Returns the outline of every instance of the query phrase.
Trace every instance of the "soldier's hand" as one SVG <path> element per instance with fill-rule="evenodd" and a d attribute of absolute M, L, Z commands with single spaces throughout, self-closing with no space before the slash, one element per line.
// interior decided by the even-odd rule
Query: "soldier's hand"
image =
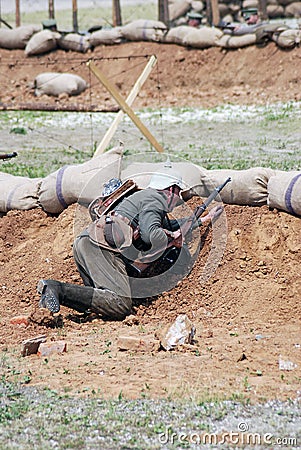
<path fill-rule="evenodd" d="M 178 248 L 182 247 L 183 243 L 183 239 L 182 236 L 181 231 L 180 229 L 173 232 L 173 236 L 172 245 L 173 245 Z"/>
<path fill-rule="evenodd" d="M 213 223 L 222 213 L 224 209 L 223 206 L 218 205 L 218 206 L 213 207 L 206 216 L 201 218 L 202 224 L 206 224 L 206 223 L 211 221 Z"/>

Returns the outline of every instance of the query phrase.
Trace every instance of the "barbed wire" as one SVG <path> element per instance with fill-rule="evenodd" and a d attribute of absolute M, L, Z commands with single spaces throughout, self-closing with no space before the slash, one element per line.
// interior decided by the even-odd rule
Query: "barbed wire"
<path fill-rule="evenodd" d="M 93 89 L 99 84 L 98 80 L 93 81 L 89 67 L 88 62 L 91 61 L 95 62 L 110 61 L 118 63 L 121 60 L 136 61 L 140 60 L 140 61 L 121 70 L 117 70 L 112 74 L 110 74 L 110 79 L 115 79 L 124 74 L 136 70 L 143 65 L 146 59 L 148 59 L 153 55 L 147 54 L 138 54 L 140 55 L 119 56 L 107 57 L 103 56 L 99 57 L 79 58 L 73 59 L 69 67 L 66 67 L 66 58 L 57 58 L 54 60 L 46 60 L 32 59 L 16 60 L 12 62 L 12 58 L 2 58 L 1 62 L 5 64 L 11 65 L 15 68 L 16 66 L 25 67 L 29 65 L 32 67 L 47 67 L 61 63 L 65 64 L 66 71 L 62 73 L 71 72 L 76 72 L 84 65 L 88 71 L 89 82 L 88 86 L 89 90 L 89 108 L 86 112 L 90 112 L 90 132 L 91 148 L 93 148 L 94 142 L 94 130 L 92 101 L 93 97 Z M 34 127 L 27 127 L 31 132 L 42 135 L 47 139 L 54 141 L 68 148 L 71 148 L 77 151 L 81 150 L 74 146 L 61 141 L 46 131 L 41 132 Z M 121 135 L 127 134 L 141 141 L 145 139 L 145 138 L 132 130 L 122 128 L 117 132 Z M 157 72 L 156 76 L 157 82 L 157 86 L 159 93 L 159 105 L 160 103 L 160 90 L 159 71 L 157 65 Z M 162 114 L 160 114 L 161 125 L 162 143 L 164 140 L 162 118 Z M 0 79 L 4 79 L 7 84 L 7 74 L 0 73 Z M 38 106 L 33 110 L 38 111 L 39 102 L 35 102 L 35 106 Z M 53 79 L 59 77 L 61 73 L 59 74 L 54 73 Z M 59 104 L 59 99 L 56 99 L 56 105 Z M 56 107 L 55 111 L 60 111 L 59 107 Z M 27 108 L 22 108 L 23 112 Z M 27 110 L 31 110 L 29 107 Z M 64 111 L 63 107 L 61 111 Z"/>

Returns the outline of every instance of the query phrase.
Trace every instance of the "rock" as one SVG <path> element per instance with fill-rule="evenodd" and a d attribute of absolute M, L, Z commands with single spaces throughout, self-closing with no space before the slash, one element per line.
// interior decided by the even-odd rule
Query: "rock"
<path fill-rule="evenodd" d="M 176 319 L 174 323 L 164 328 L 161 332 L 157 333 L 160 340 L 161 345 L 164 350 L 171 350 L 182 344 L 192 344 L 194 339 L 195 333 L 195 328 L 193 324 L 185 314 L 180 314 Z"/>
<path fill-rule="evenodd" d="M 54 353 L 62 353 L 67 351 L 67 343 L 62 340 L 58 340 L 60 341 L 55 341 L 48 343 L 41 343 L 39 346 L 37 354 L 42 357 L 46 357 Z"/>
<path fill-rule="evenodd" d="M 132 315 L 127 316 L 123 321 L 123 323 L 129 326 L 138 325 L 139 323 L 139 318 L 136 316 L 132 314 Z"/>
<path fill-rule="evenodd" d="M 151 352 L 159 350 L 160 342 L 151 335 L 147 335 L 142 337 L 140 336 L 130 336 L 122 335 L 118 337 L 117 345 L 119 350 L 122 351 L 146 352 Z"/>
<path fill-rule="evenodd" d="M 47 338 L 46 335 L 41 335 L 23 341 L 22 343 L 21 354 L 23 356 L 28 356 L 32 354 L 36 354 L 41 343 L 45 343 Z"/>
<path fill-rule="evenodd" d="M 296 367 L 297 369 L 297 364 L 289 360 L 283 359 L 283 358 L 280 354 L 279 356 L 279 370 L 283 370 L 290 371 L 295 369 Z"/>

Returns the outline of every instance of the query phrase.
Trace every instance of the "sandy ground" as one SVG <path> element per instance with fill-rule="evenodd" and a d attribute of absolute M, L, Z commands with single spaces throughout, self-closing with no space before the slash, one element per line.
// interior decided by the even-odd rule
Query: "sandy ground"
<path fill-rule="evenodd" d="M 73 229 L 75 206 L 71 206 L 57 217 L 51 217 L 40 209 L 28 211 L 12 211 L 0 219 L 1 313 L 0 328 L 1 368 L 9 380 L 25 380 L 30 384 L 73 393 L 97 392 L 107 398 L 123 395 L 128 398 L 151 397 L 231 398 L 244 397 L 253 400 L 300 398 L 301 363 L 300 320 L 300 279 L 301 223 L 299 218 L 263 207 L 244 207 L 227 205 L 225 209 L 228 223 L 227 244 L 221 263 L 213 275 L 203 286 L 199 281 L 211 245 L 211 232 L 207 235 L 206 243 L 190 275 L 171 291 L 154 299 L 135 304 L 132 318 L 123 322 L 105 322 L 94 316 L 85 317 L 63 307 L 58 317 L 54 318 L 38 308 L 37 281 L 41 278 L 53 278 L 68 282 L 81 283 L 72 256 Z M 175 46 L 127 44 L 118 47 L 98 49 L 97 56 L 135 55 L 139 52 L 159 55 L 158 73 L 152 75 L 135 106 L 156 106 L 160 100 L 164 105 L 213 106 L 228 101 L 245 104 L 300 100 L 300 48 L 284 53 L 272 45 L 259 49 L 254 47 L 235 52 L 223 52 L 217 49 L 194 51 Z M 3 103 L 38 102 L 26 85 L 41 68 L 40 64 L 51 64 L 51 69 L 58 70 L 64 65 L 77 66 L 80 73 L 87 73 L 87 68 L 77 63 L 70 53 L 57 52 L 50 56 L 26 61 L 20 52 L 1 51 L 1 98 Z M 123 335 L 131 335 L 142 339 L 153 338 L 180 314 L 186 314 L 196 327 L 195 343 L 168 352 L 154 348 L 141 352 L 118 350 L 118 338 Z M 67 341 L 67 352 L 45 358 L 35 355 L 20 357 L 22 340 L 46 334 L 48 342 L 62 340 Z M 142 69 L 141 64 L 131 76 L 121 70 L 118 74 L 119 88 L 125 94 Z M 93 91 L 99 105 L 112 106 L 112 100 L 95 82 Z M 11 324 L 12 317 L 21 315 L 29 316 L 28 326 Z M 5 63 L 12 81 L 4 84 Z M 159 74 L 161 89 L 154 91 L 153 86 Z M 87 102 L 87 93 L 76 102 Z M 108 62 L 103 61 L 105 71 L 110 69 Z M 75 99 L 64 99 L 65 105 Z"/>
<path fill-rule="evenodd" d="M 217 48 L 202 50 L 190 49 L 176 45 L 137 42 L 120 44 L 116 46 L 96 47 L 94 51 L 84 55 L 77 53 L 58 50 L 50 54 L 39 57 L 26 58 L 23 50 L 16 51 L 0 50 L 1 71 L 0 75 L 0 108 L 11 108 L 37 107 L 94 110 L 116 110 L 118 105 L 89 69 L 86 63 L 89 58 L 94 58 L 94 64 L 115 84 L 122 95 L 126 97 L 148 61 L 150 55 L 155 55 L 158 61 L 135 102 L 134 108 L 148 107 L 185 106 L 212 107 L 226 103 L 244 105 L 275 103 L 279 101 L 300 101 L 301 95 L 299 74 L 301 69 L 301 51 L 297 47 L 290 51 L 284 51 L 271 42 L 263 48 L 252 46 L 236 51 L 227 51 Z M 84 78 L 91 87 L 78 96 L 69 98 L 63 95 L 60 99 L 44 96 L 37 98 L 31 86 L 37 74 L 50 71 L 75 73 Z"/>

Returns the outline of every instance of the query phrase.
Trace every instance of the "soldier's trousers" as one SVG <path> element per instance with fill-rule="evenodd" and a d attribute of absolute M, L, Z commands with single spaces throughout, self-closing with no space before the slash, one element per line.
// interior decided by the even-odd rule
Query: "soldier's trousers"
<path fill-rule="evenodd" d="M 73 249 L 74 258 L 78 269 L 85 286 L 89 286 L 94 288 L 93 298 L 92 303 L 98 306 L 102 316 L 112 319 L 120 319 L 131 313 L 132 304 L 130 284 L 125 265 L 118 254 L 97 246 L 91 242 L 87 235 L 83 233 L 75 239 Z M 105 296 L 103 291 L 104 289 L 110 291 L 116 295 Z"/>

